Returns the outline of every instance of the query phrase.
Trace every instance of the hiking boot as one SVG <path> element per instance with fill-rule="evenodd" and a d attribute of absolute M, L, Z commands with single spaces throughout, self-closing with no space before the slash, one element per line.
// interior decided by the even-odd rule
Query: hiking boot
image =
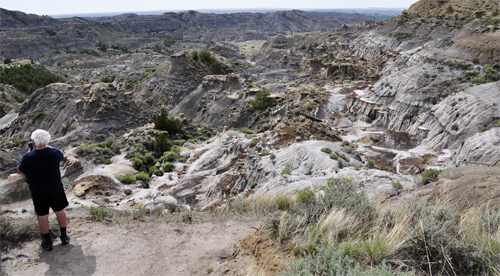
<path fill-rule="evenodd" d="M 67 234 L 65 235 L 60 237 L 60 239 L 63 245 L 65 245 L 69 244 L 70 240 L 70 238 Z"/>
<path fill-rule="evenodd" d="M 53 249 L 52 245 L 52 241 L 50 240 L 42 239 L 41 247 L 45 250 L 47 251 L 51 251 Z"/>

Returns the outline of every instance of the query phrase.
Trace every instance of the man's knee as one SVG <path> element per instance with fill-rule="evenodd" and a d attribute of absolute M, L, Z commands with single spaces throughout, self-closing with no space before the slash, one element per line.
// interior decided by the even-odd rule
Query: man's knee
<path fill-rule="evenodd" d="M 59 211 L 55 211 L 56 216 L 63 215 L 65 215 L 65 211 L 63 210 Z"/>

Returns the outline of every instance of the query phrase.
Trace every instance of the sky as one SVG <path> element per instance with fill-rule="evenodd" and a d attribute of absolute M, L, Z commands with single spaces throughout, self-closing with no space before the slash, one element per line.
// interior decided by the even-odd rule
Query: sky
<path fill-rule="evenodd" d="M 239 9 L 262 8 L 307 9 L 329 9 L 352 8 L 368 8 L 372 7 L 391 8 L 406 8 L 419 0 L 352 0 L 348 1 L 344 0 L 184 0 L 180 1 L 166 0 L 84 0 L 77 1 L 69 0 L 0 0 L 0 7 L 9 10 L 14 10 L 41 15 L 76 14 L 87 13 L 120 12 L 131 12 L 165 10 L 186 10 L 209 9 Z"/>

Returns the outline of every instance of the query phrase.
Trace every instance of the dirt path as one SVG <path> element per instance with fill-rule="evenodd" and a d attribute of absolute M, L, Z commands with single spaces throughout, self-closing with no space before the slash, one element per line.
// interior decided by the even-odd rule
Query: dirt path
<path fill-rule="evenodd" d="M 133 220 L 129 217 L 117 218 L 107 222 L 95 222 L 82 217 L 76 217 L 69 212 L 70 223 L 68 229 L 72 239 L 69 245 L 63 246 L 58 239 L 54 243 L 54 250 L 47 252 L 40 249 L 38 240 L 25 243 L 22 247 L 2 255 L 3 265 L 3 271 L 7 275 L 17 276 L 32 275 L 77 275 L 81 276 L 94 275 L 208 275 L 207 268 L 211 267 L 214 271 L 212 275 L 217 274 L 223 263 L 234 251 L 234 246 L 242 239 L 254 232 L 260 226 L 262 218 L 252 214 L 227 216 L 219 217 L 202 213 L 195 213 L 192 218 L 192 223 L 182 222 L 182 216 L 157 218 L 148 218 L 144 221 Z"/>

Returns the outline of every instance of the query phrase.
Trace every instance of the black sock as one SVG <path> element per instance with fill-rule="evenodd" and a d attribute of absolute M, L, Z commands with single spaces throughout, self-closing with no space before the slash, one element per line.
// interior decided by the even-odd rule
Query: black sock
<path fill-rule="evenodd" d="M 50 242 L 51 240 L 50 233 L 46 233 L 48 234 L 42 234 L 42 236 L 43 240 L 48 241 Z"/>
<path fill-rule="evenodd" d="M 61 237 L 67 236 L 66 235 L 66 227 L 62 228 L 60 228 Z"/>

